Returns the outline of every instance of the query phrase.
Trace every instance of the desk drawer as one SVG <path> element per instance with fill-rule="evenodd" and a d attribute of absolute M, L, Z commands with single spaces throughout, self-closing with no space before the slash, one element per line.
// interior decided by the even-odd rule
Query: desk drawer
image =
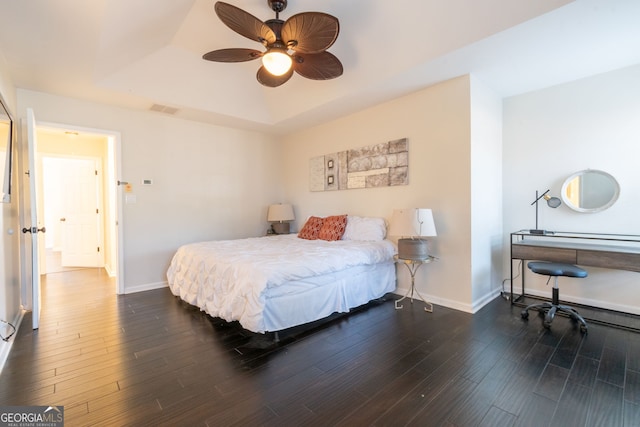
<path fill-rule="evenodd" d="M 600 267 L 604 268 L 624 270 L 640 272 L 640 254 L 634 253 L 613 252 L 601 251 L 578 250 L 577 259 L 577 264 L 588 266 Z"/>
<path fill-rule="evenodd" d="M 512 244 L 512 258 L 515 259 L 534 260 L 558 262 L 568 263 L 573 264 L 577 264 L 577 251 L 573 249 L 558 248 L 539 246 L 532 246 L 521 244 Z"/>

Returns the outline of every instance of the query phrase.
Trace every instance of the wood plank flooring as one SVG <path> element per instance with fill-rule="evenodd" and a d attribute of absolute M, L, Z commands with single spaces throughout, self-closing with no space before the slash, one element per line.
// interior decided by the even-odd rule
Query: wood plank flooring
<path fill-rule="evenodd" d="M 640 426 L 640 334 L 591 323 L 588 335 L 584 337 L 569 319 L 558 317 L 548 331 L 534 312 L 527 322 L 520 318 L 520 310 L 499 297 L 474 315 L 436 306 L 433 314 L 424 312 L 420 303 L 405 304 L 403 310 L 394 310 L 392 295 L 384 301 L 306 331 L 295 330 L 281 336 L 277 345 L 269 337 L 245 332 L 236 325 L 211 318 L 178 300 L 167 288 L 116 297 L 113 284 L 102 269 L 89 269 L 46 275 L 40 330 L 30 331 L 30 314 L 25 319 L 0 377 L 0 405 L 64 405 L 67 426 L 101 425 L 242 426 L 367 426 L 372 425 L 465 426 Z"/>

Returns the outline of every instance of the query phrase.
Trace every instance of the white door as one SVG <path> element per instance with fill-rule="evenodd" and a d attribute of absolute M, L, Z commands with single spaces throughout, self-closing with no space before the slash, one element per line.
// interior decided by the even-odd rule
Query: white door
<path fill-rule="evenodd" d="M 25 225 L 22 232 L 31 234 L 31 246 L 32 300 L 32 323 L 33 329 L 38 329 L 40 316 L 41 302 L 41 281 L 38 262 L 39 246 L 39 232 L 45 232 L 45 228 L 38 222 L 37 196 L 36 155 L 37 151 L 36 130 L 36 124 L 34 114 L 32 109 L 27 109 L 27 128 L 28 150 L 29 172 L 30 212 L 31 225 Z"/>
<path fill-rule="evenodd" d="M 62 179 L 64 215 L 62 219 L 62 252 L 61 263 L 63 267 L 103 267 L 103 259 L 100 242 L 102 216 L 102 212 L 99 195 L 99 165 L 97 161 L 92 159 L 75 159 L 69 158 L 64 160 L 65 166 Z"/>

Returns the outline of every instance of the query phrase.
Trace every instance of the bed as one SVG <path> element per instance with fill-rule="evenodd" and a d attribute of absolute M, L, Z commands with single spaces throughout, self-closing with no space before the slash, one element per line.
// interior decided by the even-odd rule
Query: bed
<path fill-rule="evenodd" d="M 233 240 L 213 241 L 186 244 L 179 248 L 173 257 L 167 272 L 168 283 L 173 294 L 210 315 L 230 322 L 238 321 L 243 328 L 256 333 L 274 332 L 323 319 L 335 313 L 344 313 L 395 290 L 396 278 L 393 257 L 396 252 L 395 244 L 385 238 L 385 221 L 380 218 L 364 218 L 344 215 L 342 229 L 333 224 L 329 239 L 318 237 L 333 217 L 310 217 L 300 233 Z M 321 220 L 322 224 L 311 227 L 311 234 L 305 234 L 314 218 Z"/>

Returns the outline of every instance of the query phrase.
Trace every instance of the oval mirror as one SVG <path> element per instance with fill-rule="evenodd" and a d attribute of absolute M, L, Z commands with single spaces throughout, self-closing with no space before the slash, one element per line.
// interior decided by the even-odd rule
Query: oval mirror
<path fill-rule="evenodd" d="M 577 172 L 567 178 L 562 187 L 561 196 L 566 205 L 570 208 L 580 212 L 596 212 L 604 210 L 613 205 L 618 198 L 620 190 L 619 184 L 613 176 L 603 171 L 587 169 L 582 171 Z"/>

